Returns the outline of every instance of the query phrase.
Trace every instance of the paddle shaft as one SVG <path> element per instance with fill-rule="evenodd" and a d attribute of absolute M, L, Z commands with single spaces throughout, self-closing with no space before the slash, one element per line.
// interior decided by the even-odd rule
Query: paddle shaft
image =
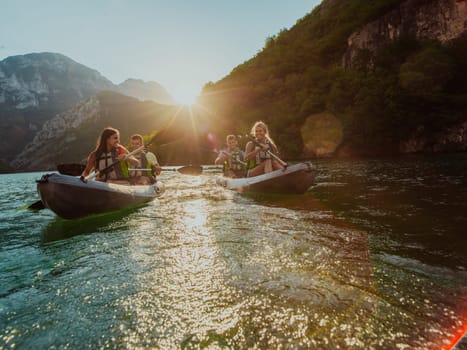
<path fill-rule="evenodd" d="M 163 168 L 162 171 L 180 171 L 178 170 L 183 169 L 186 167 L 182 167 L 180 168 Z M 147 171 L 151 169 L 143 168 L 130 168 L 127 170 L 132 171 Z"/>
<path fill-rule="evenodd" d="M 152 169 L 144 168 L 128 168 L 129 171 L 149 171 Z"/>
<path fill-rule="evenodd" d="M 132 171 L 147 171 L 152 169 L 144 168 L 130 168 L 127 170 Z M 162 171 L 177 171 L 186 167 L 181 167 L 179 168 L 162 168 Z"/>
<path fill-rule="evenodd" d="M 148 146 L 154 143 L 158 137 L 158 135 L 162 134 L 163 136 L 163 131 L 161 131 L 152 138 L 149 142 L 142 146 L 127 154 L 125 158 L 123 160 L 127 159 L 128 157 L 138 153 L 143 150 Z M 104 174 L 107 172 L 116 165 L 120 163 L 122 161 L 116 161 L 103 169 L 93 174 L 86 176 L 88 177 L 83 178 L 83 181 L 86 181 L 95 177 L 99 174 Z"/>
<path fill-rule="evenodd" d="M 89 179 L 93 179 L 99 174 L 104 174 L 107 172 L 116 165 L 118 165 L 121 161 L 120 160 L 113 162 L 113 163 L 101 170 L 89 175 L 83 179 L 85 180 L 83 181 L 91 180 Z M 144 146 L 144 145 L 127 154 L 126 155 L 122 161 L 126 159 L 131 156 L 136 154 L 143 150 L 147 145 L 151 144 L 151 142 Z"/>
<path fill-rule="evenodd" d="M 288 165 L 288 164 L 276 155 L 273 153 L 269 150 L 269 149 L 265 151 L 272 157 L 278 161 L 282 166 L 287 167 Z M 251 136 L 250 139 L 255 145 L 261 147 L 262 149 L 262 145 L 253 138 Z"/>

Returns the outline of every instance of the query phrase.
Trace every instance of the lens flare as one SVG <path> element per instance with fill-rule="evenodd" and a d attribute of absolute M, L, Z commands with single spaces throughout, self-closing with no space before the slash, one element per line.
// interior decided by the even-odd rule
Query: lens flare
<path fill-rule="evenodd" d="M 343 128 L 341 123 L 335 116 L 330 113 L 322 113 L 309 116 L 306 120 L 301 129 L 302 138 L 306 153 L 315 156 L 323 156 L 332 154 L 340 144 L 343 138 Z"/>

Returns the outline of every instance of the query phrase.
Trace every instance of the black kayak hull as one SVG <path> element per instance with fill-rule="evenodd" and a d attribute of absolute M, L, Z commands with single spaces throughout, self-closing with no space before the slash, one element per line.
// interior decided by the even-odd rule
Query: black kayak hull
<path fill-rule="evenodd" d="M 104 213 L 123 209 L 144 204 L 153 200 L 161 195 L 164 191 L 164 187 L 162 183 L 158 182 L 156 184 L 148 186 L 136 186 L 120 185 L 90 180 L 86 182 L 81 181 L 78 177 L 58 174 L 47 174 L 37 181 L 37 187 L 41 200 L 45 207 L 51 210 L 59 216 L 66 219 L 74 219 L 84 217 L 90 215 Z"/>
<path fill-rule="evenodd" d="M 283 170 L 278 170 L 254 177 L 246 178 L 235 178 L 235 179 L 223 177 L 217 178 L 217 184 L 226 188 L 243 192 L 269 193 L 286 194 L 304 194 L 310 187 L 313 184 L 316 173 L 315 167 L 309 162 L 305 162 L 292 165 Z"/>

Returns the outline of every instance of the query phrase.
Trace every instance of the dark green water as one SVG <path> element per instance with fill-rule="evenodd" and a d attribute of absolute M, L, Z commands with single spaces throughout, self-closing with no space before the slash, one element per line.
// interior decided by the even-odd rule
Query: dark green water
<path fill-rule="evenodd" d="M 47 209 L 36 213 L 17 209 L 38 199 L 34 182 L 41 173 L 0 175 L 0 349 L 147 349 L 210 348 L 307 349 L 448 349 L 456 337 L 466 330 L 467 300 L 467 154 L 350 161 L 319 161 L 316 185 L 304 196 L 262 196 L 240 195 L 215 186 L 216 173 L 211 172 L 195 177 L 166 172 L 161 178 L 168 187 L 165 195 L 147 206 L 129 211 L 72 221 L 61 220 Z"/>

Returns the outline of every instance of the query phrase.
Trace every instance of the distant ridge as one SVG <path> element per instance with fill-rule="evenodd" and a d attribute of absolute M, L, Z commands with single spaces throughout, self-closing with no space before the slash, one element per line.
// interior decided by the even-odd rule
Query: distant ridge
<path fill-rule="evenodd" d="M 140 79 L 128 79 L 118 85 L 118 91 L 125 95 L 137 98 L 141 100 L 151 100 L 163 104 L 174 104 L 176 103 L 172 96 L 168 93 L 164 87 L 158 83 L 150 81 L 146 82 Z"/>

